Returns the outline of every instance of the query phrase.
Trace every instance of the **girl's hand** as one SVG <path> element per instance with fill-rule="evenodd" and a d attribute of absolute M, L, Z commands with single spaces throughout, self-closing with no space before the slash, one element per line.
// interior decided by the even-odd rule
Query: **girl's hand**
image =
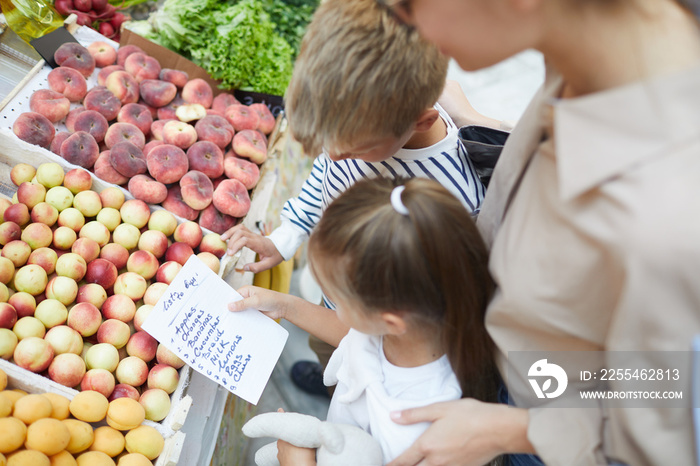
<path fill-rule="evenodd" d="M 241 224 L 233 227 L 221 235 L 221 239 L 228 242 L 227 254 L 232 255 L 239 251 L 242 247 L 247 247 L 257 253 L 260 259 L 258 262 L 247 264 L 243 267 L 244 270 L 256 273 L 267 270 L 284 261 L 284 259 L 271 240 L 263 235 L 253 232 Z"/>
<path fill-rule="evenodd" d="M 499 455 L 508 452 L 519 453 L 534 452 L 527 438 L 527 411 L 501 404 L 486 403 L 466 398 L 455 401 L 436 404 L 392 413 L 392 419 L 399 424 L 413 424 L 421 422 L 433 423 L 410 448 L 387 466 L 440 465 L 483 465 Z"/>
<path fill-rule="evenodd" d="M 277 441 L 278 454 L 277 458 L 281 466 L 291 465 L 295 466 L 316 465 L 316 453 L 315 449 L 298 447 L 282 440 Z"/>
<path fill-rule="evenodd" d="M 278 319 L 285 318 L 290 308 L 289 301 L 295 299 L 292 296 L 282 293 L 255 286 L 248 285 L 237 290 L 245 299 L 228 304 L 229 311 L 236 312 L 251 308 L 259 310 L 267 316 L 273 319 Z"/>

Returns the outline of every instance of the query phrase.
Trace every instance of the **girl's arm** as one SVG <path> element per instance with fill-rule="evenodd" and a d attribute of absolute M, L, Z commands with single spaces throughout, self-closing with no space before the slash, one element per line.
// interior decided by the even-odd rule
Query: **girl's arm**
<path fill-rule="evenodd" d="M 399 424 L 413 424 L 421 422 L 432 422 L 430 426 L 412 446 L 387 466 L 410 466 L 421 464 L 481 465 L 504 453 L 535 453 L 527 437 L 528 411 L 502 404 L 486 403 L 471 399 L 465 398 L 456 401 L 446 402 L 392 413 L 392 419 Z"/>
<path fill-rule="evenodd" d="M 316 466 L 316 453 L 315 449 L 297 447 L 289 443 L 282 440 L 277 441 L 278 454 L 277 458 L 281 466 Z"/>
<path fill-rule="evenodd" d="M 245 286 L 237 290 L 245 299 L 229 304 L 229 310 L 235 312 L 251 308 L 259 310 L 272 319 L 285 319 L 311 334 L 331 345 L 336 347 L 350 329 L 338 320 L 336 312 L 325 307 L 310 303 L 302 298 L 254 286 Z"/>
<path fill-rule="evenodd" d="M 514 123 L 502 121 L 488 117 L 480 113 L 473 107 L 464 93 L 459 83 L 453 80 L 447 80 L 441 96 L 437 102 L 442 106 L 458 127 L 474 125 L 484 126 L 509 131 L 512 129 Z"/>

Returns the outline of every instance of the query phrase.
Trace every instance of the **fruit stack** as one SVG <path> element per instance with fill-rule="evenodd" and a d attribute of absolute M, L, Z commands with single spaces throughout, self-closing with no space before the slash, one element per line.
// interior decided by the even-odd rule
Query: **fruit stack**
<path fill-rule="evenodd" d="M 245 216 L 250 208 L 250 193 L 260 179 L 259 165 L 267 159 L 267 136 L 274 129 L 276 122 L 268 107 L 262 104 L 242 105 L 232 94 L 222 93 L 214 97 L 212 87 L 203 79 L 189 79 L 184 71 L 162 68 L 157 59 L 148 55 L 135 45 L 128 45 L 115 50 L 108 42 L 98 41 L 84 47 L 77 43 L 66 43 L 56 51 L 55 58 L 60 66 L 49 73 L 47 79 L 49 89 L 36 89 L 29 100 L 30 111 L 19 115 L 13 125 L 13 131 L 21 140 L 47 148 L 70 163 L 92 171 L 101 179 L 127 188 L 135 198 L 150 204 L 159 204 L 181 218 L 197 222 L 204 228 L 221 234 Z M 96 80 L 96 85 L 91 87 L 88 83 Z"/>
<path fill-rule="evenodd" d="M 98 192 L 91 190 L 93 177 L 85 169 L 77 168 L 65 172 L 59 164 L 51 162 L 34 167 L 21 163 L 11 169 L 10 178 L 18 187 L 14 203 L 0 198 L 0 247 L 0 356 L 31 372 L 43 374 L 59 384 L 79 390 L 94 390 L 111 400 L 122 397 L 132 398 L 143 406 L 146 419 L 156 422 L 163 420 L 171 410 L 171 395 L 180 385 L 180 371 L 184 362 L 141 329 L 141 324 L 187 259 L 195 253 L 217 274 L 226 246 L 217 233 L 204 234 L 200 226 L 191 220 L 178 223 L 173 214 L 163 209 L 150 210 L 146 203 L 137 199 L 126 200 L 123 191 L 115 186 Z"/>
<path fill-rule="evenodd" d="M 0 465 L 25 465 L 29 466 L 72 465 L 152 466 L 152 461 L 161 454 L 165 443 L 163 437 L 154 427 L 143 424 L 145 413 L 143 407 L 137 402 L 129 398 L 121 398 L 109 401 L 97 391 L 82 392 L 69 399 L 63 395 L 50 392 L 42 393 L 31 393 L 9 387 L 7 374 L 0 369 Z"/>

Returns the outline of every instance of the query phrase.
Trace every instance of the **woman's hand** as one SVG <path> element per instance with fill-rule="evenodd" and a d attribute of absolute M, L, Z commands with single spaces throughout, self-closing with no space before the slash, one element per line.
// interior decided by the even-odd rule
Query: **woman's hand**
<path fill-rule="evenodd" d="M 228 241 L 227 254 L 232 255 L 239 251 L 242 247 L 247 247 L 257 253 L 260 260 L 257 262 L 246 264 L 242 269 L 255 273 L 267 270 L 284 261 L 284 259 L 272 241 L 268 238 L 260 234 L 251 231 L 240 223 L 227 231 L 220 236 L 223 241 Z"/>
<path fill-rule="evenodd" d="M 234 302 L 229 303 L 228 307 L 230 311 L 236 312 L 251 308 L 259 310 L 264 314 L 273 319 L 287 318 L 286 317 L 290 309 L 290 301 L 296 299 L 289 295 L 259 287 L 247 285 L 249 286 L 244 286 L 237 290 L 244 299 Z"/>
<path fill-rule="evenodd" d="M 399 424 L 413 424 L 421 422 L 433 423 L 410 448 L 387 466 L 440 465 L 483 465 L 502 453 L 528 453 L 534 451 L 527 438 L 527 411 L 501 404 L 486 403 L 466 398 L 455 401 L 436 404 L 392 413 L 392 419 Z"/>
<path fill-rule="evenodd" d="M 277 441 L 278 454 L 277 458 L 281 466 L 297 466 L 316 465 L 316 453 L 315 449 L 298 447 L 282 440 Z"/>

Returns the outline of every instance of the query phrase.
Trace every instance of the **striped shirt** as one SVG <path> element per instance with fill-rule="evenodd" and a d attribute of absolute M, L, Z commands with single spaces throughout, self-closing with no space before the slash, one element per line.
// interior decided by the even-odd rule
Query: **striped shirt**
<path fill-rule="evenodd" d="M 456 196 L 468 210 L 474 214 L 478 213 L 485 191 L 468 157 L 465 149 L 458 137 L 458 128 L 442 108 L 438 104 L 434 105 L 447 127 L 447 134 L 443 140 L 429 147 L 418 149 L 401 149 L 393 156 L 386 160 L 378 162 L 367 162 L 357 159 L 347 159 L 336 162 L 332 161 L 325 153 L 318 156 L 314 162 L 309 178 L 305 181 L 298 197 L 290 199 L 286 202 L 281 213 L 282 223 L 269 237 L 286 260 L 292 257 L 298 248 L 309 236 L 320 219 L 325 208 L 336 198 L 359 179 L 380 177 L 393 178 L 401 177 L 405 178 L 420 177 L 436 180 Z"/>

